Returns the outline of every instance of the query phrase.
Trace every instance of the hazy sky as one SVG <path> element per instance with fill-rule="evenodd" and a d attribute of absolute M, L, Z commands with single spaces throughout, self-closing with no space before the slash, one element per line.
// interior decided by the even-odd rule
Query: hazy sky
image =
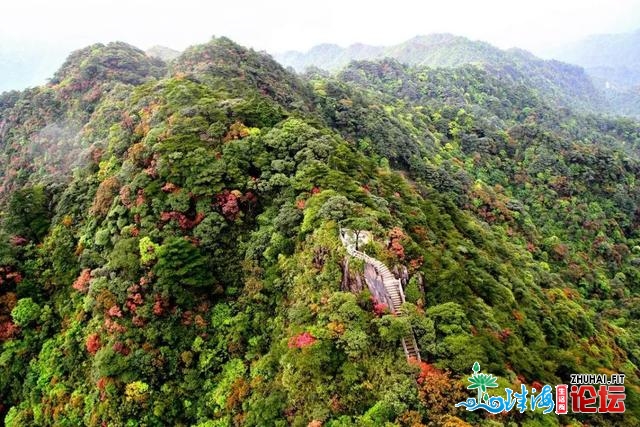
<path fill-rule="evenodd" d="M 640 0 L 439 0 L 435 1 L 405 0 L 356 2 L 343 0 L 327 0 L 308 2 L 297 0 L 228 0 L 221 2 L 201 0 L 173 0 L 169 2 L 154 0 L 2 0 L 1 12 L 0 40 L 16 45 L 28 41 L 46 41 L 55 46 L 75 48 L 97 41 L 123 40 L 143 48 L 158 44 L 180 49 L 209 39 L 211 35 L 225 35 L 244 45 L 273 52 L 292 49 L 305 50 L 317 43 L 330 42 L 345 45 L 357 42 L 373 44 L 388 44 L 397 43 L 416 35 L 437 32 L 447 32 L 488 41 L 502 48 L 516 46 L 538 51 L 548 44 L 580 38 L 588 34 L 610 32 L 624 32 L 640 27 Z"/>
<path fill-rule="evenodd" d="M 539 54 L 560 43 L 576 40 L 593 33 L 627 32 L 640 27 L 640 0 L 416 0 L 368 1 L 324 0 L 309 2 L 298 0 L 226 0 L 222 2 L 211 0 L 33 0 L 0 0 L 0 90 L 42 83 L 55 71 L 69 52 L 92 43 L 122 40 L 144 49 L 159 44 L 181 50 L 192 44 L 206 42 L 212 35 L 228 37 L 243 45 L 274 53 L 293 49 L 306 50 L 318 43 L 336 43 L 344 46 L 358 42 L 381 45 L 397 44 L 414 36 L 438 32 L 447 32 L 487 41 L 501 48 L 518 46 Z"/>

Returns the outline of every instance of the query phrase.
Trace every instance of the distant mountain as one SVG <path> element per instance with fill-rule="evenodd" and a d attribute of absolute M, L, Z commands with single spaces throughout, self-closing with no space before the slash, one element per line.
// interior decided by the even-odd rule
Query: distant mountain
<path fill-rule="evenodd" d="M 292 73 L 265 54 L 241 46 L 223 37 L 189 48 L 169 65 L 126 43 L 95 44 L 73 52 L 45 86 L 0 94 L 0 424 L 9 427 L 62 425 L 115 426 L 471 426 L 549 425 L 538 411 L 504 411 L 499 418 L 454 406 L 474 394 L 463 383 L 478 364 L 499 378 L 501 388 L 528 390 L 539 385 L 567 383 L 575 372 L 624 373 L 626 411 L 621 414 L 565 414 L 563 425 L 640 426 L 640 185 L 640 122 L 557 108 L 557 97 L 538 88 L 565 88 L 582 69 L 556 62 L 543 63 L 524 51 L 502 52 L 483 44 L 484 54 L 453 43 L 451 55 L 471 59 L 494 54 L 492 63 L 451 68 L 401 64 L 398 60 L 354 61 L 337 73 Z M 365 260 L 341 243 L 344 229 L 368 235 Z M 394 287 L 378 292 L 378 283 Z"/>
<path fill-rule="evenodd" d="M 546 52 L 546 56 L 585 67 L 586 71 L 598 88 L 602 90 L 608 102 L 617 113 L 638 115 L 640 102 L 640 30 L 630 33 L 616 34 L 593 35 L 580 41 Z"/>
<path fill-rule="evenodd" d="M 145 52 L 148 56 L 161 59 L 167 62 L 179 57 L 181 52 L 164 46 L 157 45 L 150 48 Z"/>
<path fill-rule="evenodd" d="M 13 109 L 21 114 L 0 114 L 0 150 L 5 150 L 0 157 L 0 203 L 6 193 L 46 174 L 49 182 L 64 181 L 71 167 L 84 163 L 87 151 L 84 142 L 79 136 L 80 131 L 101 101 L 110 96 L 124 96 L 131 87 L 142 84 L 153 78 L 159 78 L 166 74 L 166 64 L 159 59 L 149 57 L 141 50 L 122 42 L 114 42 L 106 44 L 95 44 L 72 52 L 46 85 L 28 89 L 22 92 L 12 91 L 0 95 L 0 109 L 4 112 Z M 17 145 L 11 141 L 26 141 Z M 20 127 L 24 123 L 29 123 L 27 127 Z M 21 173 L 13 173 L 17 169 Z"/>
<path fill-rule="evenodd" d="M 334 44 L 321 44 L 311 48 L 308 52 L 304 53 L 296 51 L 291 51 L 280 54 L 275 54 L 274 58 L 279 62 L 286 66 L 290 66 L 298 71 L 302 71 L 308 67 L 315 66 L 328 70 L 335 70 L 343 67 L 353 60 L 360 60 L 380 58 L 385 56 L 383 47 L 355 44 L 345 48 L 339 46 Z"/>
<path fill-rule="evenodd" d="M 357 44 L 344 48 L 334 45 L 318 45 L 305 53 L 297 52 L 289 52 L 275 55 L 275 59 L 284 65 L 300 71 L 312 66 L 334 71 L 344 67 L 353 60 L 371 60 L 390 58 L 409 65 L 452 68 L 472 64 L 497 76 L 535 89 L 541 94 L 558 105 L 588 110 L 601 110 L 606 107 L 604 99 L 582 68 L 556 61 L 543 60 L 526 51 L 519 49 L 502 50 L 482 41 L 473 41 L 466 38 L 449 34 L 434 34 L 425 36 L 418 36 L 396 46 L 380 47 Z"/>
<path fill-rule="evenodd" d="M 640 30 L 631 33 L 617 34 L 594 35 L 575 43 L 569 44 L 548 52 L 548 55 L 554 58 L 582 66 L 586 68 L 592 68 L 609 67 L 618 69 L 623 68 L 634 70 L 640 69 Z"/>
<path fill-rule="evenodd" d="M 616 34 L 594 35 L 575 43 L 569 44 L 548 52 L 547 56 L 584 67 L 587 71 L 599 84 L 608 89 L 621 90 L 640 85 L 640 29 L 632 33 Z"/>
<path fill-rule="evenodd" d="M 62 64 L 70 53 L 66 48 L 39 44 L 23 44 L 19 46 L 9 43 L 1 43 L 0 48 L 0 93 L 12 90 L 20 90 L 45 84 L 47 81 Z M 145 52 L 148 57 L 160 59 L 167 62 L 172 60 L 179 56 L 181 52 L 162 46 L 154 46 Z"/>
<path fill-rule="evenodd" d="M 446 34 L 433 34 L 425 36 L 418 36 L 400 44 L 386 47 L 361 44 L 355 44 L 345 48 L 332 44 L 323 44 L 315 46 L 305 53 L 293 51 L 274 55 L 275 59 L 286 66 L 290 66 L 301 72 L 308 67 L 314 66 L 328 70 L 336 70 L 345 66 L 353 60 L 372 60 L 386 58 L 391 58 L 410 65 L 425 65 L 432 66 L 453 67 L 476 62 L 490 62 L 503 61 L 507 53 L 484 42 L 478 41 L 472 41 L 463 37 Z"/>
<path fill-rule="evenodd" d="M 640 30 L 632 33 L 620 34 L 604 34 L 590 36 L 583 40 L 560 47 L 546 52 L 546 56 L 581 66 L 601 85 L 608 89 L 621 90 L 640 85 Z"/>

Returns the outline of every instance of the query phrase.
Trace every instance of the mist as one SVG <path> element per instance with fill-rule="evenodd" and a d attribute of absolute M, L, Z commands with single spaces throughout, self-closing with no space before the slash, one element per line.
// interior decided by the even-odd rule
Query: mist
<path fill-rule="evenodd" d="M 180 50 L 190 45 L 205 42 L 213 35 L 226 36 L 243 45 L 272 53 L 294 50 L 306 50 L 319 43 L 390 45 L 402 42 L 417 35 L 446 32 L 488 42 L 500 48 L 520 47 L 544 56 L 566 43 L 574 42 L 591 34 L 628 32 L 640 27 L 640 0 L 623 0 L 612 2 L 606 0 L 514 2 L 505 0 L 432 2 L 417 3 L 405 0 L 384 4 L 363 5 L 333 0 L 303 5 L 292 0 L 273 2 L 245 1 L 240 8 L 236 4 L 187 0 L 177 4 L 142 0 L 117 0 L 61 1 L 26 0 L 6 2 L 3 6 L 3 25 L 0 31 L 0 91 L 44 83 L 58 67 L 69 52 L 96 42 L 124 41 L 144 49 L 157 44 Z"/>

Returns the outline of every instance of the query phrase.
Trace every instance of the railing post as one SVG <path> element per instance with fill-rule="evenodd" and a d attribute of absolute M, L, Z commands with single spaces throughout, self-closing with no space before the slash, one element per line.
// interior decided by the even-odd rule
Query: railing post
<path fill-rule="evenodd" d="M 400 293 L 402 302 L 404 303 L 406 302 L 405 297 L 403 290 L 401 281 L 398 279 L 396 279 L 397 287 L 398 285 L 399 293 Z"/>
<path fill-rule="evenodd" d="M 407 359 L 409 358 L 409 354 L 406 346 L 405 339 L 406 338 L 402 338 L 401 341 L 405 355 L 407 358 Z"/>

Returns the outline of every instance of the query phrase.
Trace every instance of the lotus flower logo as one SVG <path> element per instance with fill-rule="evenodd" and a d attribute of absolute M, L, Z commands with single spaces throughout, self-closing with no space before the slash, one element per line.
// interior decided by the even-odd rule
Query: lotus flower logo
<path fill-rule="evenodd" d="M 470 385 L 466 388 L 471 389 L 477 389 L 478 395 L 477 402 L 479 403 L 484 401 L 488 401 L 488 397 L 487 388 L 493 388 L 498 387 L 497 381 L 497 377 L 491 374 L 480 373 L 480 366 L 478 362 L 475 362 L 473 366 L 473 375 L 467 378 L 470 383 Z"/>

